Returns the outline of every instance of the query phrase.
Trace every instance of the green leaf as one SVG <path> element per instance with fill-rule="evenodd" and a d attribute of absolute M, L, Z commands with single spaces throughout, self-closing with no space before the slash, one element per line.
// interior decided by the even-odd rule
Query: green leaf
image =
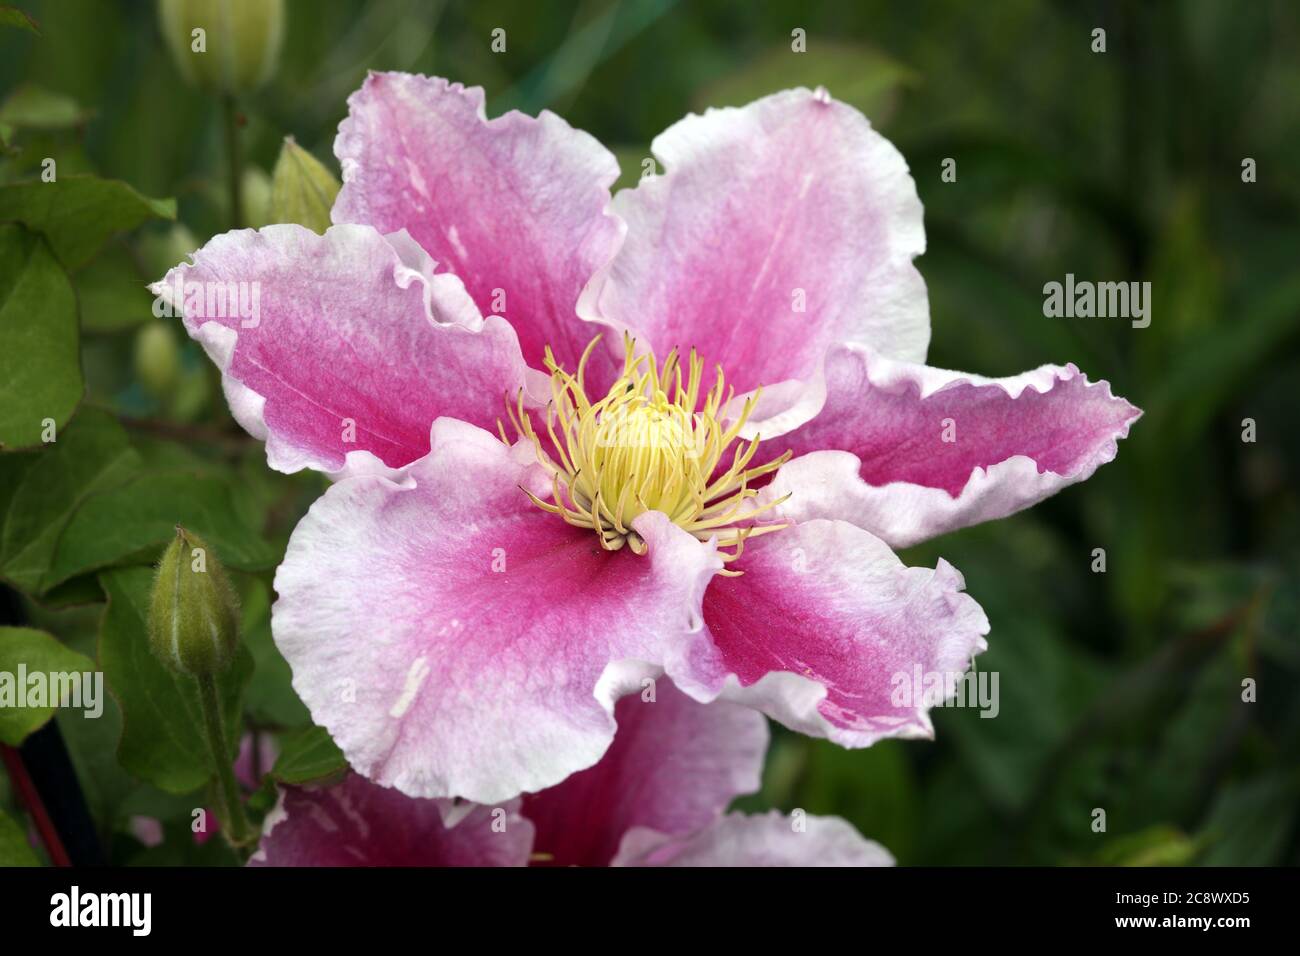
<path fill-rule="evenodd" d="M 51 182 L 33 181 L 0 185 L 0 220 L 17 221 L 44 235 L 60 261 L 72 271 L 89 261 L 111 235 L 133 229 L 150 219 L 175 219 L 176 209 L 175 199 L 154 199 L 143 196 L 125 182 L 82 175 L 68 175 Z"/>
<path fill-rule="evenodd" d="M 21 29 L 31 33 L 37 36 L 41 36 L 41 31 L 36 20 L 24 11 L 8 5 L 0 5 L 0 26 Z"/>
<path fill-rule="evenodd" d="M 0 575 L 24 591 L 39 594 L 41 581 L 47 574 L 61 533 L 70 516 L 88 495 L 121 483 L 137 472 L 141 457 L 130 447 L 125 431 L 111 416 L 97 408 L 84 407 L 56 439 L 42 451 L 0 457 L 0 489 L 9 481 L 12 489 L 7 496 L 0 490 Z"/>
<path fill-rule="evenodd" d="M 103 573 L 99 578 L 109 601 L 101 627 L 99 658 L 109 687 L 119 703 L 123 716 L 123 730 L 117 754 L 123 768 L 169 793 L 187 793 L 207 783 L 212 773 L 201 729 L 201 714 L 196 681 L 170 672 L 151 654 L 145 624 L 154 575 L 151 568 L 128 568 Z M 218 679 L 232 761 L 238 746 L 242 696 L 252 670 L 251 659 L 242 647 L 231 670 Z"/>
<path fill-rule="evenodd" d="M 75 296 L 66 275 L 42 239 L 15 225 L 0 225 L 0 449 L 8 450 L 40 444 L 50 420 L 58 429 L 69 419 L 85 391 L 80 362 Z"/>
<path fill-rule="evenodd" d="M 144 474 L 122 485 L 88 497 L 64 527 L 49 569 L 42 581 L 42 589 L 48 589 L 76 575 L 124 562 L 147 563 L 156 559 L 163 545 L 173 539 L 177 523 L 206 539 L 224 565 L 241 570 L 262 570 L 273 567 L 280 555 L 238 516 L 229 484 L 219 479 L 186 472 Z"/>
<path fill-rule="evenodd" d="M 39 866 L 40 862 L 28 842 L 26 833 L 16 820 L 0 810 L 0 867 L 32 867 Z"/>
<path fill-rule="evenodd" d="M 15 127 L 48 130 L 68 129 L 82 125 L 93 115 L 93 111 L 84 109 L 72 98 L 34 84 L 25 84 L 13 90 L 0 106 L 0 123 Z"/>
<path fill-rule="evenodd" d="M 45 593 L 40 599 L 41 606 L 48 609 L 57 610 L 103 603 L 105 599 L 96 574 L 88 573 L 65 582 Z"/>
<path fill-rule="evenodd" d="M 278 223 L 297 223 L 322 234 L 331 225 L 330 210 L 342 184 L 319 160 L 297 145 L 292 137 L 286 137 L 274 168 L 271 199 L 271 220 Z"/>
<path fill-rule="evenodd" d="M 303 784 L 345 772 L 348 766 L 342 753 L 323 728 L 313 726 L 285 735 L 281 740 L 281 752 L 271 773 L 279 782 L 287 784 Z"/>
<path fill-rule="evenodd" d="M 51 682 L 50 675 L 59 674 L 77 675 L 95 671 L 94 661 L 69 649 L 48 633 L 27 628 L 0 627 L 0 742 L 16 747 L 31 733 L 46 723 L 55 712 L 60 688 Z M 39 699 L 33 697 L 38 691 L 29 679 L 38 674 L 41 683 Z M 20 687 L 20 665 L 28 679 L 25 687 Z M 87 708 L 90 702 L 82 701 Z"/>
<path fill-rule="evenodd" d="M 292 687 L 292 670 L 273 642 L 270 625 L 270 588 L 259 579 L 251 579 L 242 600 L 243 638 L 254 660 L 255 670 L 246 698 L 246 711 L 258 725 L 287 728 L 299 728 L 311 725 L 310 713 Z"/>
<path fill-rule="evenodd" d="M 70 712 L 62 712 L 55 718 L 67 749 L 85 800 L 104 837 L 112 827 L 126 824 L 127 814 L 121 811 L 124 803 L 134 792 L 146 790 L 153 795 L 160 792 L 129 775 L 118 763 L 115 750 L 122 731 L 122 716 L 111 692 L 106 694 L 104 711 L 99 719 L 85 720 Z"/>

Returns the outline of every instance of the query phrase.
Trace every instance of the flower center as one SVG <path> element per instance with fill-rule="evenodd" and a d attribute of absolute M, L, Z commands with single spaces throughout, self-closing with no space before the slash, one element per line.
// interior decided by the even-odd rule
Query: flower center
<path fill-rule="evenodd" d="M 540 463 L 552 474 L 553 502 L 546 502 L 529 493 L 535 505 L 575 526 L 594 529 L 603 548 L 616 551 L 625 545 L 640 555 L 647 546 L 630 524 L 646 511 L 658 511 L 702 541 L 715 536 L 725 562 L 740 556 L 746 538 L 783 529 L 781 524 L 753 526 L 749 520 L 780 503 L 773 501 L 758 507 L 747 503 L 759 493 L 749 485 L 756 478 L 774 471 L 790 457 L 789 452 L 766 464 L 749 469 L 760 439 L 735 443 L 762 390 L 745 401 L 736 418 L 728 423 L 724 416 L 735 390 L 726 388 L 721 367 L 717 367 L 713 387 L 701 396 L 704 364 L 692 349 L 685 372 L 674 348 L 660 366 L 653 353 L 634 354 L 635 341 L 625 336 L 624 370 L 602 399 L 593 403 L 587 397 L 584 380 L 586 364 L 600 337 L 594 338 L 585 349 L 574 375 L 559 367 L 548 347 L 544 360 L 551 377 L 552 398 L 546 408 L 546 430 L 559 462 L 544 448 L 519 395 L 514 408 L 506 406 L 517 433 L 531 440 Z"/>

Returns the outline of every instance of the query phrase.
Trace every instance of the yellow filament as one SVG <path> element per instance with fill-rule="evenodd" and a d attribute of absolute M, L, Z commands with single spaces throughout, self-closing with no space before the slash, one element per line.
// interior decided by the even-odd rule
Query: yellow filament
<path fill-rule="evenodd" d="M 725 562 L 739 557 L 747 538 L 783 529 L 783 524 L 737 526 L 780 504 L 784 498 L 756 506 L 745 504 L 759 493 L 749 486 L 754 479 L 774 471 L 790 457 L 790 451 L 765 465 L 749 468 L 760 438 L 738 443 L 725 470 L 718 470 L 757 402 L 761 389 L 744 402 L 738 418 L 726 424 L 719 418 L 735 393 L 726 387 L 721 367 L 715 368 L 715 383 L 700 402 L 704 365 L 692 348 L 685 376 L 675 348 L 659 367 L 654 354 L 634 354 L 635 341 L 625 336 L 624 371 L 602 399 L 592 404 L 587 398 L 584 379 L 587 362 L 600 337 L 594 338 L 583 351 L 575 376 L 559 366 L 548 347 L 544 360 L 551 377 L 551 399 L 546 408 L 546 433 L 560 461 L 550 457 L 523 406 L 522 391 L 507 411 L 517 433 L 532 442 L 539 462 L 551 473 L 553 500 L 549 503 L 526 491 L 537 506 L 575 526 L 594 530 L 607 551 L 627 547 L 641 555 L 647 548 L 631 523 L 645 511 L 660 511 L 677 525 L 703 541 L 715 536 Z"/>

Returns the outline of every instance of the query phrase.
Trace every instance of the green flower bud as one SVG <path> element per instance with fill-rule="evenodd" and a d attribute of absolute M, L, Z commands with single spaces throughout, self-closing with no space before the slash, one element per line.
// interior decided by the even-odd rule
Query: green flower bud
<path fill-rule="evenodd" d="M 285 9 L 283 0 L 158 0 L 161 31 L 179 69 L 186 79 L 205 89 L 227 94 L 239 94 L 256 88 L 269 79 L 277 64 L 283 31 Z"/>
<path fill-rule="evenodd" d="M 339 180 L 318 160 L 310 153 L 298 146 L 292 137 L 286 137 L 274 169 L 271 202 L 272 221 L 279 223 L 296 223 L 323 234 L 331 224 L 330 211 L 341 186 Z"/>
<path fill-rule="evenodd" d="M 143 325 L 137 333 L 135 341 L 135 362 L 136 374 L 144 388 L 155 398 L 166 399 L 175 391 L 180 379 L 180 352 L 174 331 L 162 320 L 154 319 Z"/>
<path fill-rule="evenodd" d="M 196 677 L 210 677 L 226 670 L 233 659 L 238 643 L 239 612 L 237 595 L 216 556 L 197 536 L 177 525 L 176 536 L 161 558 L 151 600 L 149 615 L 149 641 L 154 655 L 171 670 Z"/>

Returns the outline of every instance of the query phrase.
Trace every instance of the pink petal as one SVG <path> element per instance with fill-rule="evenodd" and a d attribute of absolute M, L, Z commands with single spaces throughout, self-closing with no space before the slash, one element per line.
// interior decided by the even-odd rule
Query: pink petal
<path fill-rule="evenodd" d="M 450 800 L 414 799 L 375 784 L 351 772 L 340 784 L 323 788 L 283 787 L 279 806 L 267 817 L 259 849 L 248 865 L 257 866 L 525 866 L 528 861 L 533 838 L 533 825 L 519 815 L 517 799 L 499 807 L 454 807 Z"/>
<path fill-rule="evenodd" d="M 637 519 L 636 528 L 649 544 L 649 555 L 602 551 L 593 532 L 572 527 L 528 502 L 520 486 L 547 493 L 524 445 L 509 449 L 488 433 L 461 422 L 440 418 L 432 428 L 430 455 L 410 468 L 401 484 L 373 475 L 339 481 L 315 504 L 296 529 L 276 578 L 272 626 L 277 645 L 293 668 L 295 688 L 318 724 L 327 728 L 358 773 L 414 796 L 460 796 L 485 804 L 552 785 L 599 760 L 614 736 L 614 700 L 708 643 L 701 624 L 702 591 L 721 562 L 714 551 L 652 512 Z"/>
<path fill-rule="evenodd" d="M 758 791 L 768 736 L 765 718 L 751 709 L 723 702 L 706 705 L 693 701 L 664 678 L 656 683 L 654 701 L 645 700 L 645 694 L 630 694 L 619 701 L 614 713 L 619 727 L 613 743 L 596 766 L 574 774 L 557 785 L 525 799 L 523 813 L 537 826 L 536 852 L 548 854 L 554 865 L 606 866 L 615 855 L 625 832 L 638 825 L 670 834 L 686 834 L 712 823 L 738 795 Z"/>
<path fill-rule="evenodd" d="M 440 414 L 491 427 L 502 414 L 504 396 L 525 384 L 525 368 L 514 333 L 502 318 L 480 319 L 456 277 L 431 274 L 429 259 L 405 236 L 388 240 L 367 226 L 335 226 L 322 236 L 295 225 L 273 225 L 258 231 L 245 230 L 219 235 L 151 289 L 185 312 L 185 327 L 220 367 L 233 415 L 253 436 L 266 440 L 270 467 L 289 473 L 308 466 L 332 474 L 398 469 L 427 454 L 429 426 Z M 243 291 L 247 315 L 257 292 L 257 313 L 247 319 L 228 304 L 219 315 L 211 315 L 205 295 L 233 283 Z"/>
<path fill-rule="evenodd" d="M 254 734 L 250 732 L 244 734 L 240 741 L 240 748 L 234 766 L 234 772 L 239 782 L 251 789 L 255 789 L 261 785 L 262 781 L 259 773 L 266 773 L 272 768 L 279 754 L 279 747 L 274 736 L 269 733 Z M 253 760 L 255 739 L 257 743 L 257 762 Z"/>
<path fill-rule="evenodd" d="M 792 818 L 776 811 L 763 815 L 730 814 L 695 835 L 671 837 L 643 829 L 630 832 L 613 866 L 732 867 L 878 867 L 895 865 L 892 855 L 878 844 L 863 838 L 852 825 L 839 817 L 802 817 L 803 830 L 797 829 Z"/>
<path fill-rule="evenodd" d="M 147 848 L 151 848 L 161 845 L 164 840 L 164 831 L 161 821 L 154 817 L 143 815 L 131 815 L 128 820 L 128 832 Z"/>
<path fill-rule="evenodd" d="M 608 212 L 610 187 L 620 172 L 616 159 L 593 138 L 546 110 L 537 119 L 513 111 L 488 122 L 483 90 L 428 77 L 398 73 L 372 73 L 349 101 L 349 116 L 341 123 L 335 147 L 345 182 L 332 211 L 333 221 L 368 223 L 385 232 L 405 229 L 444 267 L 459 276 L 483 314 L 501 313 L 516 328 L 527 361 L 540 368 L 545 345 L 552 345 L 557 358 L 572 368 L 586 343 L 599 330 L 583 326 L 574 315 L 579 292 L 598 268 L 608 262 L 621 242 L 624 224 Z M 500 306 L 497 290 L 504 291 L 504 307 Z"/>
<path fill-rule="evenodd" d="M 826 361 L 826 404 L 813 420 L 759 450 L 769 458 L 788 448 L 800 457 L 783 466 L 767 492 L 768 497 L 793 494 L 778 514 L 798 521 L 819 516 L 849 520 L 900 548 L 957 528 L 1011 515 L 1089 476 L 1116 456 L 1118 443 L 1142 412 L 1123 399 L 1114 397 L 1107 382 L 1090 383 L 1075 367 L 1045 366 L 1018 376 L 994 380 L 889 360 L 861 348 L 834 349 Z"/>
<path fill-rule="evenodd" d="M 740 108 L 717 109 L 686 117 L 656 138 L 651 148 L 667 171 L 617 195 L 613 207 L 628 223 L 627 241 L 608 270 L 584 294 L 579 313 L 631 328 L 662 356 L 673 346 L 696 347 L 707 363 L 719 363 L 738 392 L 816 375 L 825 349 L 839 339 L 867 343 L 887 354 L 923 361 L 930 335 L 925 283 L 911 262 L 925 247 L 921 204 L 904 158 L 858 111 L 819 92 L 797 89 L 772 95 Z M 781 396 L 763 415 L 799 400 L 804 389 L 791 386 L 773 393 Z M 805 298 L 805 311 L 796 311 L 799 289 Z"/>
<path fill-rule="evenodd" d="M 828 738 L 847 747 L 865 747 L 884 737 L 933 737 L 927 702 L 921 694 L 898 698 L 899 681 L 918 672 L 958 676 L 985 647 L 989 624 L 978 604 L 962 592 L 964 579 L 942 559 L 934 570 L 905 567 L 882 540 L 846 522 L 816 520 L 751 540 L 733 567 L 744 572 L 740 577 L 717 577 L 710 585 L 704 601 L 704 618 L 719 653 L 718 659 L 695 658 L 693 672 L 676 680 L 697 699 L 718 695 L 759 708 L 795 731 Z"/>

